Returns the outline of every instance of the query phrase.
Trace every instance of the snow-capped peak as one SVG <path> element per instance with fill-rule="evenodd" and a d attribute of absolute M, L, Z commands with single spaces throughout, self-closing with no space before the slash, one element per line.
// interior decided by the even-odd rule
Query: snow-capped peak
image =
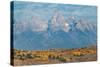
<path fill-rule="evenodd" d="M 56 15 L 55 13 L 51 20 L 50 25 L 51 29 L 54 31 L 62 30 L 66 32 L 69 30 L 69 25 L 66 21 L 64 17 L 61 13 L 57 12 L 56 11 Z"/>
<path fill-rule="evenodd" d="M 94 23 L 90 23 L 92 22 L 85 21 L 81 19 L 80 22 L 79 20 L 76 27 L 78 27 L 76 28 L 82 31 L 86 31 L 84 30 L 90 31 L 94 30 L 94 32 L 96 28 L 96 24 Z"/>

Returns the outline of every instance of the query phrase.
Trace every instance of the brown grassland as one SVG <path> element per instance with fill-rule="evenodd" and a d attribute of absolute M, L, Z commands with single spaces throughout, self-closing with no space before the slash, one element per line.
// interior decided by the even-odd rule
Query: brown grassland
<path fill-rule="evenodd" d="M 91 46 L 82 48 L 66 49 L 56 49 L 42 50 L 33 51 L 35 50 L 22 50 L 12 49 L 12 53 L 13 55 L 11 57 L 11 64 L 15 66 L 24 65 L 32 65 L 43 64 L 47 64 L 62 63 L 77 62 L 81 62 L 92 61 L 96 61 L 97 59 L 97 50 L 96 46 Z"/>

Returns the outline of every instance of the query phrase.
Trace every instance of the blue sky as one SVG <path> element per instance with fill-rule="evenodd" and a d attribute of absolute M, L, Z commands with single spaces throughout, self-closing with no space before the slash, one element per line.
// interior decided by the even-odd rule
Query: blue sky
<path fill-rule="evenodd" d="M 80 18 L 83 19 L 94 22 L 96 22 L 97 15 L 96 17 L 97 10 L 95 9 L 97 9 L 96 6 L 92 6 L 80 5 L 76 5 L 62 4 L 57 4 L 43 3 L 28 2 L 15 1 L 14 4 L 14 18 L 15 22 L 17 20 L 18 21 L 19 19 L 19 21 L 23 19 L 24 20 L 25 19 L 29 20 L 34 16 L 35 16 L 42 19 L 42 20 L 49 21 L 47 20 L 51 19 L 52 16 L 57 12 L 59 12 L 66 18 L 73 16 L 75 16 L 80 19 Z"/>

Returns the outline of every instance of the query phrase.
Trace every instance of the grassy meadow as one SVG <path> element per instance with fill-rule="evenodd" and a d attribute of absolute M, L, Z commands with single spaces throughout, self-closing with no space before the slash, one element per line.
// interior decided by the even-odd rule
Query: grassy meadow
<path fill-rule="evenodd" d="M 32 65 L 44 64 L 48 64 L 61 63 L 76 62 L 81 62 L 92 61 L 96 61 L 97 59 L 97 50 L 96 46 L 90 46 L 88 47 L 80 48 L 66 49 L 56 49 L 42 50 L 21 50 L 13 49 L 13 56 L 10 58 L 14 61 L 13 62 L 12 64 L 15 66 L 24 65 L 30 65 L 34 64 Z"/>

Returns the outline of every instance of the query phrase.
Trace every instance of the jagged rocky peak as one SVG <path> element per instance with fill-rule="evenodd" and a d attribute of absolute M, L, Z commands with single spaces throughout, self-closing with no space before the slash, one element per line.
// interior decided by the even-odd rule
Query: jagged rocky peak
<path fill-rule="evenodd" d="M 68 31 L 68 27 L 69 25 L 66 21 L 64 17 L 60 12 L 56 12 L 52 17 L 51 19 L 50 26 L 53 31 L 63 30 L 64 31 Z"/>
<path fill-rule="evenodd" d="M 94 32 L 96 27 L 95 23 L 89 22 L 82 19 L 80 19 L 77 23 L 76 27 L 78 27 L 76 28 L 82 31 L 87 31 L 85 30 L 90 31 L 94 30 Z"/>

